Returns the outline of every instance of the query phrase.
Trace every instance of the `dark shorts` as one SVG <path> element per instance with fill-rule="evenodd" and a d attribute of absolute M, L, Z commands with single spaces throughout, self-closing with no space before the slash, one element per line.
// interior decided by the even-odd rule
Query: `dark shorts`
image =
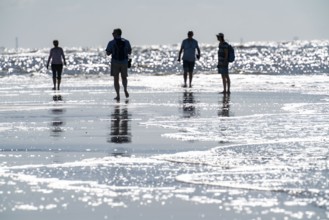
<path fill-rule="evenodd" d="M 117 63 L 111 63 L 111 76 L 119 76 L 120 72 L 121 73 L 121 77 L 128 77 L 128 66 L 127 64 Z"/>
<path fill-rule="evenodd" d="M 53 75 L 53 78 L 61 79 L 61 76 L 63 68 L 63 64 L 52 64 L 51 67 Z"/>
<path fill-rule="evenodd" d="M 228 68 L 229 67 L 218 67 L 218 73 L 224 75 L 225 76 L 229 75 Z"/>
<path fill-rule="evenodd" d="M 183 66 L 184 72 L 193 72 L 194 66 L 195 66 L 195 62 L 193 61 L 187 61 L 183 60 Z"/>

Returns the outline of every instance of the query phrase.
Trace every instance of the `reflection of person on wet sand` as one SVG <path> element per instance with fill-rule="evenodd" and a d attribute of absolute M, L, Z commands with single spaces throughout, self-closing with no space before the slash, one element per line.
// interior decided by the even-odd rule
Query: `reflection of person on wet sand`
<path fill-rule="evenodd" d="M 60 95 L 54 95 L 53 97 L 53 101 L 56 101 L 54 102 L 58 101 L 62 101 L 62 96 Z"/>
<path fill-rule="evenodd" d="M 110 137 L 108 138 L 108 142 L 115 143 L 129 143 L 131 142 L 131 138 L 130 127 L 129 123 L 131 115 L 128 114 L 128 110 L 126 106 L 115 105 L 114 111 L 111 115 L 111 128 Z"/>
<path fill-rule="evenodd" d="M 218 116 L 229 117 L 230 115 L 230 95 L 228 94 L 224 94 L 222 101 L 222 106 L 218 111 Z"/>
<path fill-rule="evenodd" d="M 52 132 L 51 136 L 55 137 L 59 137 L 63 130 L 62 126 L 65 124 L 60 116 L 64 114 L 65 110 L 59 105 L 58 106 L 58 101 L 62 101 L 63 99 L 61 95 L 55 95 L 53 96 L 53 100 L 55 103 L 54 107 L 55 108 L 51 109 L 51 113 L 56 116 L 52 119 L 51 126 L 52 126 L 51 131 Z"/>
<path fill-rule="evenodd" d="M 192 92 L 185 91 L 183 94 L 183 111 L 184 117 L 186 117 L 187 118 L 196 116 L 195 102 L 194 96 Z"/>

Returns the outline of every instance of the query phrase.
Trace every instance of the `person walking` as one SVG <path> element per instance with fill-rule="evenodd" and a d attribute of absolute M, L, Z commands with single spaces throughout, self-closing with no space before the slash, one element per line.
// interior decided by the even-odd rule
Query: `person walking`
<path fill-rule="evenodd" d="M 114 78 L 114 87 L 116 92 L 116 96 L 114 99 L 118 101 L 120 100 L 120 91 L 119 76 L 121 72 L 122 85 L 123 85 L 126 98 L 128 98 L 129 94 L 127 89 L 128 79 L 127 81 L 128 73 L 128 56 L 131 54 L 132 50 L 130 43 L 128 40 L 121 37 L 123 31 L 119 28 L 116 29 L 114 29 L 112 34 L 114 39 L 109 42 L 106 49 L 106 53 L 109 57 L 111 54 L 111 74 Z"/>
<path fill-rule="evenodd" d="M 229 45 L 224 39 L 224 34 L 222 33 L 218 33 L 220 34 L 216 35 L 219 42 L 218 51 L 218 63 L 217 67 L 218 69 L 218 73 L 221 74 L 222 78 L 223 88 L 223 92 L 220 92 L 226 94 L 224 93 L 230 94 L 230 87 L 231 83 L 229 75 L 228 67 L 229 63 L 228 58 L 229 49 Z"/>
<path fill-rule="evenodd" d="M 60 90 L 61 78 L 62 73 L 63 69 L 63 62 L 66 67 L 66 62 L 64 52 L 62 48 L 60 47 L 59 46 L 59 42 L 58 40 L 54 40 L 53 42 L 54 48 L 51 49 L 50 52 L 47 63 L 47 70 L 49 67 L 50 61 L 51 59 L 51 67 L 53 75 L 53 90 Z M 56 86 L 57 83 L 57 88 Z"/>
<path fill-rule="evenodd" d="M 189 86 L 191 89 L 192 85 L 193 71 L 194 69 L 196 57 L 199 61 L 200 57 L 200 51 L 197 40 L 193 39 L 193 31 L 189 31 L 187 35 L 188 35 L 188 38 L 183 40 L 181 46 L 178 57 L 178 63 L 179 61 L 180 63 L 182 51 L 183 52 L 183 56 L 182 58 L 183 62 L 184 78 L 184 83 L 183 87 L 187 87 L 187 73 L 189 73 Z M 196 54 L 196 49 L 198 53 Z"/>

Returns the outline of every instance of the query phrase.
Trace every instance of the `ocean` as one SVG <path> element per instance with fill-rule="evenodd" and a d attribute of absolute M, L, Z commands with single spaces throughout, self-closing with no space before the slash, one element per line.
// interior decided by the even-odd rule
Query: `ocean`
<path fill-rule="evenodd" d="M 64 48 L 68 64 L 64 69 L 61 91 L 52 91 L 51 73 L 45 69 L 49 49 L 2 49 L 0 59 L 0 212 L 0 219 L 71 219 L 77 217 L 81 219 L 276 219 L 329 219 L 329 150 L 328 146 L 329 126 L 329 40 L 313 41 L 266 42 L 250 42 L 243 45 L 235 44 L 236 60 L 230 66 L 232 85 L 232 95 L 218 94 L 222 90 L 221 77 L 216 73 L 217 45 L 201 45 L 201 59 L 196 64 L 192 88 L 182 88 L 182 64 L 177 62 L 179 45 L 133 46 L 133 67 L 129 70 L 128 85 L 130 98 L 114 102 L 113 80 L 109 73 L 109 59 L 102 48 Z"/>
<path fill-rule="evenodd" d="M 329 62 L 328 54 L 329 40 L 315 40 L 313 41 L 264 42 L 252 42 L 241 44 L 232 43 L 235 49 L 236 55 L 236 61 L 230 65 L 230 72 L 240 74 L 270 74 L 289 75 L 298 74 L 329 74 L 328 62 Z M 137 46 L 133 47 L 133 66 L 130 70 L 130 74 L 177 74 L 181 73 L 181 67 L 177 61 L 179 45 L 154 45 L 152 46 Z M 0 52 L 0 74 L 4 76 L 12 74 L 24 74 L 45 72 L 45 66 L 49 53 L 50 48 L 42 49 L 3 49 Z M 105 48 L 83 48 L 64 48 L 66 55 L 68 65 L 64 74 L 74 75 L 89 74 L 109 74 L 109 59 L 105 54 Z M 201 46 L 202 51 L 200 60 L 196 65 L 196 72 L 203 73 L 214 73 L 217 65 L 217 45 L 209 45 L 205 44 Z"/>

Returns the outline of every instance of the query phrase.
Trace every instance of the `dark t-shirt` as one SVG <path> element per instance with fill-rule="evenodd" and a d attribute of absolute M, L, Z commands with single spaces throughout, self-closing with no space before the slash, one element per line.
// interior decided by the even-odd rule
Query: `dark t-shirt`
<path fill-rule="evenodd" d="M 225 43 L 220 44 L 222 43 L 219 44 L 218 51 L 218 65 L 220 66 L 224 66 L 222 65 L 228 66 L 228 63 L 227 58 L 225 61 L 225 51 L 226 49 L 228 54 L 228 51 L 229 47 L 228 43 L 224 42 Z"/>

